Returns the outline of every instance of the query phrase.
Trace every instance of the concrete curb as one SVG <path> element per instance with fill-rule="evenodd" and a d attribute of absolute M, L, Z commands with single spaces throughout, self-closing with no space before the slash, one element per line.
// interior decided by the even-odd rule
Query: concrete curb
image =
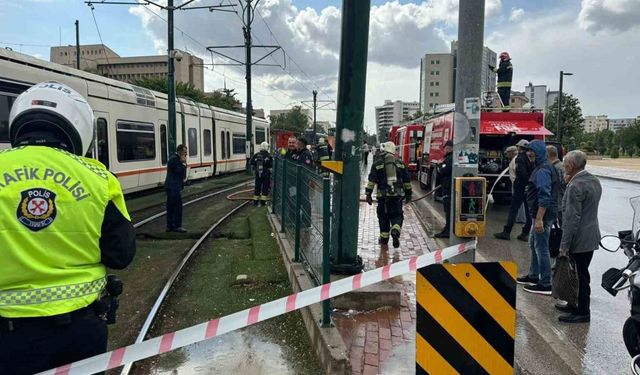
<path fill-rule="evenodd" d="M 347 348 L 340 334 L 335 326 L 327 328 L 321 327 L 322 311 L 321 304 L 316 304 L 300 309 L 304 323 L 322 368 L 326 374 L 351 374 L 352 370 L 350 362 Z M 269 221 L 273 232 L 282 254 L 285 265 L 287 268 L 290 281 L 294 292 L 299 292 L 304 290 L 313 288 L 315 286 L 305 270 L 302 264 L 293 262 L 294 254 L 294 249 L 282 237 L 279 231 L 280 223 L 278 219 L 273 214 L 268 214 Z"/>
<path fill-rule="evenodd" d="M 589 172 L 590 173 L 594 176 L 601 178 L 603 178 L 613 180 L 624 182 L 639 184 L 640 184 L 640 181 L 634 180 L 618 177 L 614 177 L 606 175 Z"/>

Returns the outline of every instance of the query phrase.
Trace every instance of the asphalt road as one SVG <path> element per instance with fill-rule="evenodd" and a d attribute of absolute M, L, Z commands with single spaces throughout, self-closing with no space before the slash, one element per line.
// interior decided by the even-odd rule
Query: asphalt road
<path fill-rule="evenodd" d="M 615 254 L 598 249 L 590 266 L 592 295 L 591 304 L 591 324 L 561 324 L 556 318 L 560 315 L 553 307 L 554 301 L 552 297 L 529 294 L 518 287 L 517 306 L 518 311 L 516 345 L 516 361 L 519 372 L 534 374 L 621 374 L 628 373 L 629 356 L 624 346 L 621 331 L 630 311 L 625 292 L 613 297 L 600 287 L 601 275 L 611 267 L 621 268 L 627 264 L 627 259 L 621 251 Z M 501 230 L 508 214 L 508 206 L 490 205 L 487 213 L 488 221 L 487 236 L 479 240 L 476 261 L 510 260 L 517 263 L 519 274 L 527 273 L 530 259 L 529 245 L 514 238 L 520 231 L 520 225 L 514 227 L 511 241 L 494 240 L 492 234 Z M 633 213 L 628 201 L 630 197 L 640 195 L 640 184 L 605 179 L 601 179 L 603 194 L 599 210 L 599 222 L 602 234 L 615 234 L 620 230 L 630 229 Z M 438 232 L 442 225 L 442 205 L 427 198 L 418 202 L 417 207 L 426 224 Z M 440 246 L 447 246 L 447 242 L 439 242 Z"/>

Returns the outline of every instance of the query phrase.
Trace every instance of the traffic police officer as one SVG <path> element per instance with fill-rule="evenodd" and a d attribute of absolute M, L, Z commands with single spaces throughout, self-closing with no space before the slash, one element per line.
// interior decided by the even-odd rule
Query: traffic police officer
<path fill-rule="evenodd" d="M 86 100 L 71 88 L 57 82 L 45 82 L 34 86 L 17 97 L 10 112 L 10 139 L 13 149 L 0 151 L 0 248 L 2 252 L 0 279 L 0 374 L 31 374 L 105 352 L 107 347 L 107 329 L 102 300 L 105 287 L 110 291 L 105 268 L 124 269 L 132 260 L 135 253 L 135 237 L 119 182 L 99 161 L 83 157 L 91 147 L 95 127 L 93 112 Z"/>
<path fill-rule="evenodd" d="M 378 186 L 376 195 L 378 203 L 377 210 L 377 215 L 379 222 L 380 232 L 379 243 L 383 245 L 388 244 L 390 235 L 393 239 L 393 244 L 394 248 L 398 248 L 400 244 L 399 239 L 403 222 L 403 218 L 402 199 L 404 198 L 407 204 L 411 201 L 412 190 L 410 177 L 406 167 L 402 161 L 395 156 L 396 147 L 393 142 L 387 142 L 382 145 L 383 149 L 382 155 L 375 159 L 372 165 L 368 179 L 368 183 L 365 190 L 367 202 L 370 206 L 373 202 L 372 194 L 374 187 Z"/>
<path fill-rule="evenodd" d="M 307 147 L 308 143 L 304 137 L 299 137 L 297 140 L 296 150 L 297 150 L 295 157 L 296 163 L 301 165 L 310 169 L 313 168 L 313 157 L 310 151 Z"/>
<path fill-rule="evenodd" d="M 256 206 L 265 204 L 268 198 L 270 183 L 271 170 L 273 162 L 272 158 L 269 152 L 269 144 L 266 142 L 261 142 L 260 149 L 251 159 L 250 163 L 254 170 L 255 174 L 255 190 L 253 198 L 254 204 Z"/>

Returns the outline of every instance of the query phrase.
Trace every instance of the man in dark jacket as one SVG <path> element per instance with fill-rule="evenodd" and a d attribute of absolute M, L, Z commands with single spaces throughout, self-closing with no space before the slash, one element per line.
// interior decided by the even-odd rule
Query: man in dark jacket
<path fill-rule="evenodd" d="M 165 183 L 165 188 L 167 196 L 167 225 L 166 232 L 172 231 L 182 233 L 188 232 L 182 226 L 182 202 L 181 193 L 186 177 L 187 165 L 186 161 L 187 151 L 187 147 L 182 144 L 177 147 L 176 152 L 170 158 L 167 164 L 167 171 Z"/>
<path fill-rule="evenodd" d="M 512 81 L 513 71 L 513 65 L 512 67 L 510 56 L 508 52 L 503 52 L 499 55 L 500 61 L 499 65 L 497 69 L 490 65 L 490 69 L 497 73 L 497 90 L 502 103 L 503 108 L 507 111 L 510 107 L 510 97 Z"/>
<path fill-rule="evenodd" d="M 387 142 L 383 144 L 384 150 L 383 155 L 375 160 L 371 168 L 368 178 L 368 183 L 365 190 L 367 203 L 372 206 L 373 200 L 372 195 L 374 187 L 376 188 L 376 196 L 378 204 L 376 212 L 378 217 L 380 233 L 379 240 L 379 244 L 384 245 L 388 245 L 389 237 L 392 236 L 394 248 L 398 248 L 400 244 L 399 240 L 404 219 L 402 206 L 403 198 L 407 204 L 411 201 L 412 191 L 410 176 L 406 167 L 402 161 L 395 156 L 396 148 L 394 142 Z"/>
<path fill-rule="evenodd" d="M 450 140 L 445 143 L 444 147 L 445 157 L 442 163 L 437 166 L 437 177 L 438 183 L 441 187 L 445 220 L 445 225 L 441 232 L 434 234 L 436 238 L 450 238 L 451 203 L 452 191 L 451 192 L 452 184 L 452 170 L 453 162 L 452 158 L 453 148 L 453 142 Z"/>
<path fill-rule="evenodd" d="M 526 188 L 526 198 L 530 216 L 535 222 L 530 234 L 529 243 L 531 251 L 531 260 L 529 272 L 526 276 L 517 278 L 517 283 L 525 285 L 524 291 L 538 294 L 551 295 L 551 268 L 549 250 L 549 239 L 551 226 L 557 219 L 557 199 L 559 192 L 559 177 L 554 167 L 547 161 L 546 146 L 544 142 L 539 140 L 535 140 L 529 143 L 527 153 L 531 158 L 535 158 L 535 166 Z"/>
<path fill-rule="evenodd" d="M 570 323 L 588 322 L 590 318 L 590 277 L 588 268 L 593 257 L 594 251 L 598 249 L 601 235 L 599 230 L 598 213 L 598 207 L 602 192 L 602 188 L 598 179 L 585 170 L 587 160 L 584 152 L 577 150 L 568 153 L 564 159 L 566 178 L 569 181 L 563 199 L 563 232 L 560 247 L 560 254 L 569 254 L 575 262 L 579 280 L 578 306 L 568 306 L 556 305 L 556 309 L 570 314 L 558 317 L 561 322 Z"/>
<path fill-rule="evenodd" d="M 497 239 L 510 240 L 510 234 L 515 223 L 520 207 L 524 204 L 526 216 L 526 222 L 521 233 L 517 238 L 523 241 L 528 241 L 528 235 L 530 231 L 532 223 L 532 219 L 528 213 L 528 206 L 525 197 L 525 190 L 533 169 L 533 167 L 526 152 L 526 148 L 530 142 L 523 139 L 516 144 L 519 149 L 519 153 L 515 158 L 516 169 L 515 167 L 516 177 L 513 183 L 513 192 L 509 214 L 507 221 L 502 232 L 493 234 Z"/>

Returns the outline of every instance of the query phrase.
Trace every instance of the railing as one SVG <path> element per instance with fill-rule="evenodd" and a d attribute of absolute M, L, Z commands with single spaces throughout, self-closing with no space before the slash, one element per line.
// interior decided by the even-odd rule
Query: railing
<path fill-rule="evenodd" d="M 274 162 L 273 185 L 273 213 L 279 218 L 281 226 L 280 230 L 288 239 L 294 243 L 295 253 L 294 261 L 303 263 L 317 286 L 330 282 L 330 230 L 331 226 L 330 199 L 330 179 L 302 165 L 278 157 Z M 323 325 L 327 327 L 330 323 L 329 308 L 329 300 L 323 302 Z"/>

